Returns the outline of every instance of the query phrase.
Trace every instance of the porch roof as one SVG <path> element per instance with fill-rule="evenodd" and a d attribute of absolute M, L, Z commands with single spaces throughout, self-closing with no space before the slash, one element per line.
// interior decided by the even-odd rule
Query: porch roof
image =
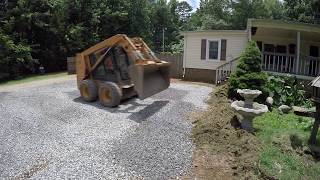
<path fill-rule="evenodd" d="M 303 23 L 297 22 L 292 22 L 277 20 L 256 19 L 255 19 L 249 19 L 248 22 L 248 27 L 261 27 L 279 29 L 289 30 L 302 31 L 309 32 L 320 33 L 320 25 Z"/>

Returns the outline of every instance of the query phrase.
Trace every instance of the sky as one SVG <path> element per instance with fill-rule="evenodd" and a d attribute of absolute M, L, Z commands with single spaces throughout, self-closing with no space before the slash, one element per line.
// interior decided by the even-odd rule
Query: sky
<path fill-rule="evenodd" d="M 200 0 L 186 0 L 193 8 L 193 10 L 197 10 L 195 9 L 199 7 L 199 4 Z M 185 1 L 183 0 L 178 0 L 181 1 Z"/>

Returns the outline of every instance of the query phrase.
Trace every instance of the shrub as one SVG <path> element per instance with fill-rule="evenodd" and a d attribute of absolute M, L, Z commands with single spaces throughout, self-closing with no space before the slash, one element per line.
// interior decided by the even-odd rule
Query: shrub
<path fill-rule="evenodd" d="M 278 106 L 283 104 L 291 106 L 293 105 L 300 106 L 305 106 L 306 104 L 310 104 L 306 98 L 305 97 L 305 93 L 303 84 L 298 82 L 298 81 L 295 76 L 290 75 L 286 75 L 288 76 L 269 76 L 267 85 L 267 89 L 270 97 L 273 97 L 274 101 L 274 105 Z"/>
<path fill-rule="evenodd" d="M 254 41 L 249 41 L 245 51 L 240 57 L 239 62 L 235 71 L 231 76 L 230 78 L 229 87 L 229 97 L 231 98 L 235 98 L 239 99 L 240 98 L 236 91 L 238 90 L 236 89 L 250 89 L 259 90 L 263 92 L 263 95 L 258 99 L 260 102 L 266 100 L 264 99 L 268 96 L 268 92 L 265 87 L 268 79 L 266 73 L 262 72 L 261 65 L 262 60 L 261 57 L 261 53 L 256 44 Z"/>

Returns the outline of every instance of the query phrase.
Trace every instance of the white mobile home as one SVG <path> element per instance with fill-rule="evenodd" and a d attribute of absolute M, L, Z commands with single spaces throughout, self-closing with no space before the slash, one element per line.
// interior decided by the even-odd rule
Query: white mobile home
<path fill-rule="evenodd" d="M 193 31 L 183 32 L 184 40 L 184 55 L 183 60 L 184 78 L 190 80 L 213 82 L 217 83 L 225 79 L 236 67 L 237 59 L 245 49 L 248 41 L 252 40 L 256 41 L 262 53 L 262 69 L 269 72 L 278 74 L 287 73 L 293 74 L 302 79 L 312 79 L 320 74 L 320 25 L 307 24 L 301 23 L 277 21 L 278 20 L 266 20 L 248 19 L 248 30 L 223 30 L 201 31 Z"/>

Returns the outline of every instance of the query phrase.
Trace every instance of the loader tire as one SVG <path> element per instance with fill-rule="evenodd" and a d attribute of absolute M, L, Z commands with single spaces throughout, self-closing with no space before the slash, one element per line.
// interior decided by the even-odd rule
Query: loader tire
<path fill-rule="evenodd" d="M 99 90 L 99 98 L 100 102 L 103 106 L 110 107 L 115 107 L 119 105 L 122 98 L 122 92 L 118 85 L 112 82 L 105 82 L 101 84 Z"/>
<path fill-rule="evenodd" d="M 80 92 L 81 96 L 85 101 L 90 102 L 97 100 L 98 94 L 98 90 L 96 84 L 91 80 L 82 80 L 80 83 Z"/>

